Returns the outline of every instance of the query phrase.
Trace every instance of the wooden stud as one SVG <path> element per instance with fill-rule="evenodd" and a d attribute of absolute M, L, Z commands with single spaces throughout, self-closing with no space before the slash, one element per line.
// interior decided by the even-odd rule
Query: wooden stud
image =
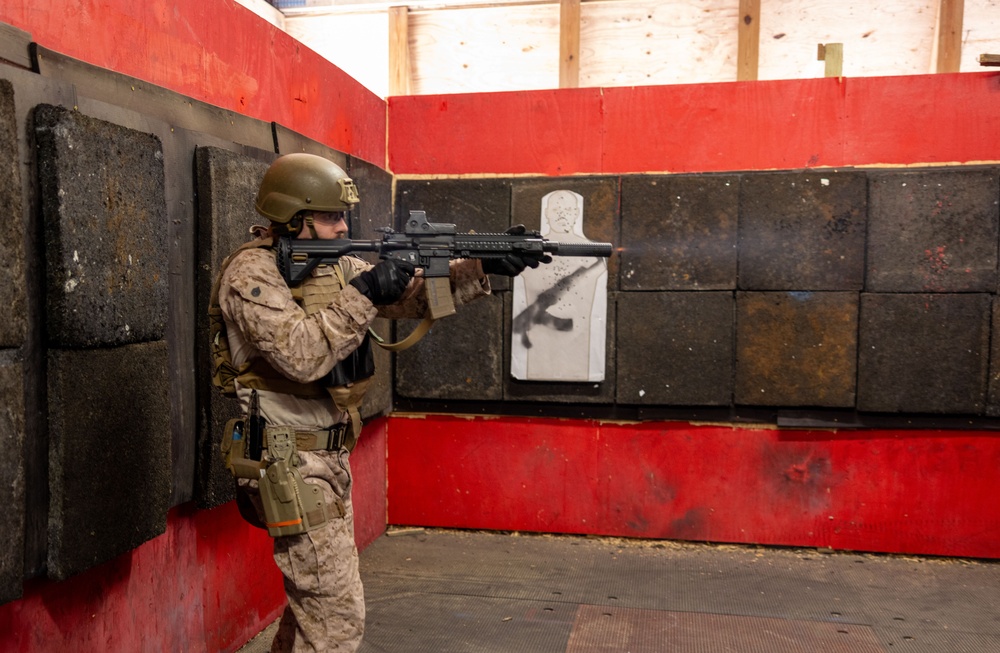
<path fill-rule="evenodd" d="M 740 0 L 738 35 L 737 81 L 755 81 L 758 77 L 759 43 L 760 23 L 760 0 Z"/>
<path fill-rule="evenodd" d="M 580 24 L 580 0 L 560 0 L 560 53 L 559 88 L 577 88 L 579 84 Z"/>
<path fill-rule="evenodd" d="M 388 11 L 389 25 L 389 74 L 388 95 L 393 96 L 407 95 L 411 94 L 411 82 L 412 78 L 410 57 L 408 28 L 409 22 L 409 8 L 405 6 L 390 7 Z"/>
<path fill-rule="evenodd" d="M 940 0 L 937 24 L 937 54 L 936 69 L 937 73 L 959 72 L 961 60 L 962 37 L 964 10 L 964 0 Z"/>
<path fill-rule="evenodd" d="M 825 62 L 825 77 L 843 77 L 843 43 L 828 43 L 826 44 L 819 44 L 817 59 Z"/>
<path fill-rule="evenodd" d="M 988 54 L 984 53 L 979 55 L 978 61 L 981 66 L 1000 66 L 1000 54 Z"/>

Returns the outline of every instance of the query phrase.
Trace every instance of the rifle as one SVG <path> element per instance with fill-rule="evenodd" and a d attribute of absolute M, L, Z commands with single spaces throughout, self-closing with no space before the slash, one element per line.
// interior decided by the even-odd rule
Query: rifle
<path fill-rule="evenodd" d="M 296 239 L 286 236 L 279 239 L 277 247 L 277 264 L 286 282 L 291 286 L 301 283 L 315 267 L 321 264 L 335 264 L 341 256 L 359 252 L 377 252 L 382 259 L 398 259 L 423 269 L 431 319 L 438 319 L 456 313 L 451 294 L 449 260 L 465 258 L 482 259 L 501 258 L 510 253 L 540 258 L 547 255 L 609 258 L 613 250 L 610 243 L 562 243 L 542 238 L 539 232 L 528 231 L 523 234 L 491 233 L 457 233 L 455 224 L 429 223 L 425 211 L 411 211 L 402 233 L 387 227 L 378 231 L 384 235 L 378 240 L 327 239 Z"/>

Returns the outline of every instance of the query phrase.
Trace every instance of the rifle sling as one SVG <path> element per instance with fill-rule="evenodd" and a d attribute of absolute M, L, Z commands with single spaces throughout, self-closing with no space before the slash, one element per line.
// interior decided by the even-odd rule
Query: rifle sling
<path fill-rule="evenodd" d="M 429 316 L 424 319 L 408 337 L 401 341 L 394 343 L 387 343 L 369 327 L 369 332 L 374 342 L 381 348 L 391 352 L 397 352 L 405 350 L 416 344 L 430 329 L 435 320 Z M 341 284 L 341 288 L 346 288 L 347 282 L 339 265 L 334 267 L 335 272 Z"/>
<path fill-rule="evenodd" d="M 408 349 L 417 343 L 430 329 L 436 320 L 428 315 L 404 340 L 393 343 L 385 343 L 374 331 L 370 331 L 376 344 L 383 349 L 393 352 L 399 352 Z"/>

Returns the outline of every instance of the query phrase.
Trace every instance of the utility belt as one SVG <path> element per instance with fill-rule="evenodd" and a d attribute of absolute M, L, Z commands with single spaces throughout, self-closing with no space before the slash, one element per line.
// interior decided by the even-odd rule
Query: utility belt
<path fill-rule="evenodd" d="M 317 528 L 329 520 L 331 509 L 341 518 L 346 514 L 343 502 L 338 499 L 328 507 L 320 485 L 305 482 L 299 469 L 300 464 L 299 451 L 338 451 L 344 447 L 351 432 L 350 423 L 319 430 L 303 430 L 290 427 L 268 427 L 260 415 L 256 391 L 251 396 L 249 415 L 233 419 L 227 423 L 221 447 L 226 466 L 235 477 L 257 481 L 264 515 L 264 524 L 272 537 L 300 534 Z"/>
<path fill-rule="evenodd" d="M 294 438 L 297 451 L 338 451 L 346 446 L 349 424 L 345 423 L 336 425 L 327 429 L 309 430 L 293 429 L 289 427 L 265 427 L 263 433 L 262 448 L 268 447 L 274 436 L 279 435 L 283 437 L 288 436 Z"/>

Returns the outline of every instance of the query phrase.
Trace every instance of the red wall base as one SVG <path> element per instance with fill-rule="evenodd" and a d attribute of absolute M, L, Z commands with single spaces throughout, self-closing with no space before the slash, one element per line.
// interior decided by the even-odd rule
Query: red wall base
<path fill-rule="evenodd" d="M 166 533 L 121 557 L 61 583 L 33 581 L 26 584 L 23 599 L 0 606 L 0 652 L 53 651 L 141 651 L 233 650 L 281 614 L 284 599 L 281 578 L 271 557 L 271 540 L 265 533 L 246 524 L 232 503 L 207 512 L 181 506 L 169 515 Z"/>
<path fill-rule="evenodd" d="M 272 540 L 264 531 L 252 527 L 242 520 L 233 502 L 212 510 L 197 510 L 186 504 L 170 512 L 165 534 L 118 558 L 61 583 L 38 580 L 26 583 L 22 599 L 0 606 L 0 653 L 61 651 L 79 653 L 118 651 L 234 651 L 281 615 L 285 602 L 282 579 L 271 556 Z M 357 545 L 362 550 L 385 531 L 385 456 L 387 420 L 383 418 L 366 425 L 365 433 L 351 459 Z"/>
<path fill-rule="evenodd" d="M 390 420 L 389 459 L 407 462 L 389 467 L 389 520 L 391 524 L 583 534 L 810 547 L 932 555 L 1000 558 L 1000 519 L 995 500 L 1000 494 L 1000 434 L 978 431 L 806 431 L 664 423 L 621 424 L 543 419 L 392 416 Z"/>

